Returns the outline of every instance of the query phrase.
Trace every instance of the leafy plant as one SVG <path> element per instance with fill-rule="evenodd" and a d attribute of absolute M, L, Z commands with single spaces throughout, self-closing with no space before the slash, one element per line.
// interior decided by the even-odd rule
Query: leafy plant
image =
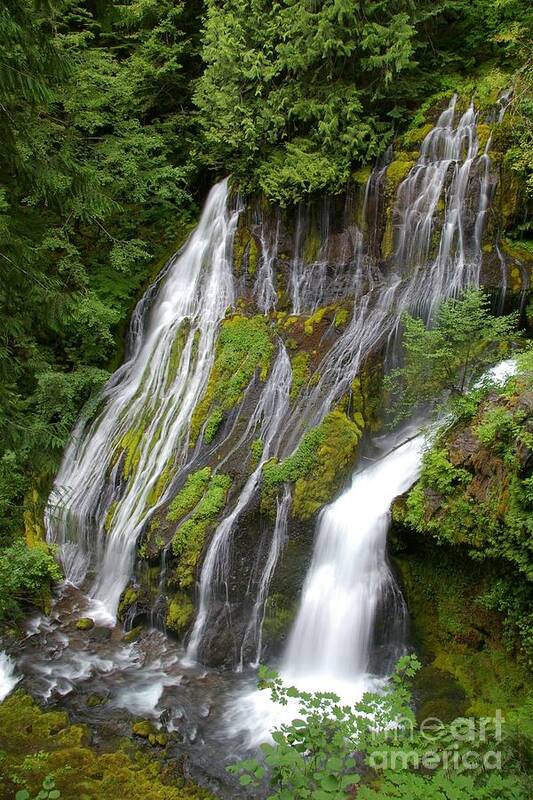
<path fill-rule="evenodd" d="M 462 397 L 487 367 L 503 355 L 516 336 L 517 314 L 497 318 L 490 313 L 490 301 L 481 291 L 468 290 L 460 298 L 451 298 L 443 302 L 438 309 L 434 324 L 427 328 L 422 319 L 407 314 L 404 318 L 404 338 L 405 363 L 386 378 L 386 387 L 391 393 L 396 420 L 409 415 L 415 406 L 425 403 L 435 403 L 435 398 L 442 398 L 443 391 L 453 399 Z"/>
<path fill-rule="evenodd" d="M 41 791 L 31 799 L 30 794 L 26 789 L 18 790 L 15 796 L 15 800 L 59 800 L 61 793 L 57 788 L 53 776 L 49 775 L 43 780 Z"/>
<path fill-rule="evenodd" d="M 421 665 L 414 655 L 400 658 L 388 684 L 382 693 L 368 693 L 354 706 L 342 704 L 336 694 L 303 692 L 294 687 L 286 687 L 277 674 L 265 668 L 261 670 L 261 688 L 269 688 L 273 701 L 281 704 L 298 703 L 300 716 L 272 731 L 272 742 L 261 745 L 263 759 L 247 759 L 229 767 L 230 772 L 240 775 L 240 785 L 254 787 L 267 780 L 270 790 L 268 800 L 344 800 L 355 795 L 364 800 L 395 798 L 399 800 L 487 800 L 495 796 L 507 800 L 524 800 L 527 796 L 527 780 L 520 773 L 522 758 L 516 747 L 503 745 L 506 759 L 501 774 L 484 767 L 484 757 L 497 743 L 500 747 L 498 720 L 483 720 L 483 736 L 475 736 L 476 720 L 462 719 L 446 724 L 433 718 L 430 736 L 417 724 L 412 708 L 410 684 Z M 452 767 L 446 759 L 453 753 L 455 757 Z"/>

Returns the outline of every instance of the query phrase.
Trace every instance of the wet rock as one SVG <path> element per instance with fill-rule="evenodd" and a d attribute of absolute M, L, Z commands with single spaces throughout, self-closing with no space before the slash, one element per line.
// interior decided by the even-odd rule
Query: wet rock
<path fill-rule="evenodd" d="M 150 720 L 141 720 L 133 725 L 132 728 L 133 734 L 147 740 L 150 745 L 154 747 L 156 746 L 165 747 L 168 742 L 168 734 L 163 731 L 158 730 Z"/>
<path fill-rule="evenodd" d="M 89 634 L 89 638 L 91 642 L 99 643 L 103 643 L 109 641 L 112 636 L 112 631 L 110 628 L 97 626 L 93 628 Z"/>
<path fill-rule="evenodd" d="M 104 704 L 108 699 L 104 697 L 93 692 L 87 699 L 86 703 L 89 708 L 94 708 Z"/>
<path fill-rule="evenodd" d="M 90 630 L 94 627 L 95 624 L 92 618 L 87 617 L 85 618 L 80 618 L 76 623 L 76 628 L 83 631 Z"/>
<path fill-rule="evenodd" d="M 125 643 L 131 643 L 137 640 L 140 636 L 143 630 L 143 626 L 140 625 L 135 627 L 131 630 L 129 632 L 125 633 L 121 640 Z"/>

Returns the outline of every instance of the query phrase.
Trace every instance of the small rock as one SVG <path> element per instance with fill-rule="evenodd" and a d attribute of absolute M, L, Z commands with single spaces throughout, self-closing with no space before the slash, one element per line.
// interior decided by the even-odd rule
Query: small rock
<path fill-rule="evenodd" d="M 141 720 L 133 725 L 132 729 L 134 734 L 140 737 L 148 739 L 157 732 L 153 725 L 151 721 L 147 720 Z"/>
<path fill-rule="evenodd" d="M 88 707 L 93 708 L 103 704 L 106 702 L 106 698 L 103 697 L 95 693 L 88 696 L 86 703 Z"/>
<path fill-rule="evenodd" d="M 110 628 L 97 626 L 92 629 L 89 635 L 90 641 L 97 643 L 103 643 L 111 639 L 112 635 L 112 631 Z"/>
<path fill-rule="evenodd" d="M 76 623 L 76 628 L 83 631 L 92 629 L 95 624 L 93 618 L 80 618 Z"/>
<path fill-rule="evenodd" d="M 140 625 L 135 627 L 124 635 L 121 640 L 125 643 L 131 643 L 137 640 L 141 634 L 144 626 Z"/>

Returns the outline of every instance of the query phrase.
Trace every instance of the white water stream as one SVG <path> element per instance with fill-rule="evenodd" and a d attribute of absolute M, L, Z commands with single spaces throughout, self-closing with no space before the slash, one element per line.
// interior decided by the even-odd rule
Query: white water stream
<path fill-rule="evenodd" d="M 190 419 L 204 389 L 213 363 L 218 326 L 234 296 L 231 255 L 238 213 L 228 211 L 228 184 L 225 180 L 211 190 L 197 228 L 182 251 L 174 257 L 157 283 L 139 304 L 132 323 L 131 356 L 110 380 L 103 392 L 103 411 L 89 427 L 83 419 L 77 426 L 67 449 L 47 507 L 46 522 L 49 540 L 59 545 L 66 579 L 79 586 L 88 571 L 94 570 L 94 581 L 89 593 L 96 600 L 91 615 L 112 622 L 115 617 L 120 596 L 131 574 L 137 540 L 142 529 L 157 507 L 150 503 L 150 494 L 164 469 L 170 465 L 176 473 L 188 459 L 188 435 Z M 126 444 L 128 448 L 126 457 L 120 455 Z"/>
<path fill-rule="evenodd" d="M 11 657 L 4 652 L 0 650 L 0 701 L 1 703 L 14 688 L 20 679 L 20 676 L 16 675 L 15 665 Z"/>

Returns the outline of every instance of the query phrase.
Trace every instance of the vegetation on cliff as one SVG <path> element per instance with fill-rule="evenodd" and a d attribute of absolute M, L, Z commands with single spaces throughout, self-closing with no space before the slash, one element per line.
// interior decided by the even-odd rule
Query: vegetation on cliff
<path fill-rule="evenodd" d="M 533 594 L 533 487 L 531 462 L 533 449 L 533 365 L 529 351 L 518 357 L 518 373 L 501 386 L 487 385 L 477 390 L 469 398 L 469 408 L 463 405 L 463 416 L 439 435 L 425 455 L 420 480 L 396 510 L 396 519 L 449 551 L 457 551 L 470 560 L 470 572 L 479 577 L 475 602 L 482 607 L 502 612 L 505 626 L 504 637 L 511 650 L 518 645 L 529 663 L 533 663 L 533 618 L 531 614 Z"/>

